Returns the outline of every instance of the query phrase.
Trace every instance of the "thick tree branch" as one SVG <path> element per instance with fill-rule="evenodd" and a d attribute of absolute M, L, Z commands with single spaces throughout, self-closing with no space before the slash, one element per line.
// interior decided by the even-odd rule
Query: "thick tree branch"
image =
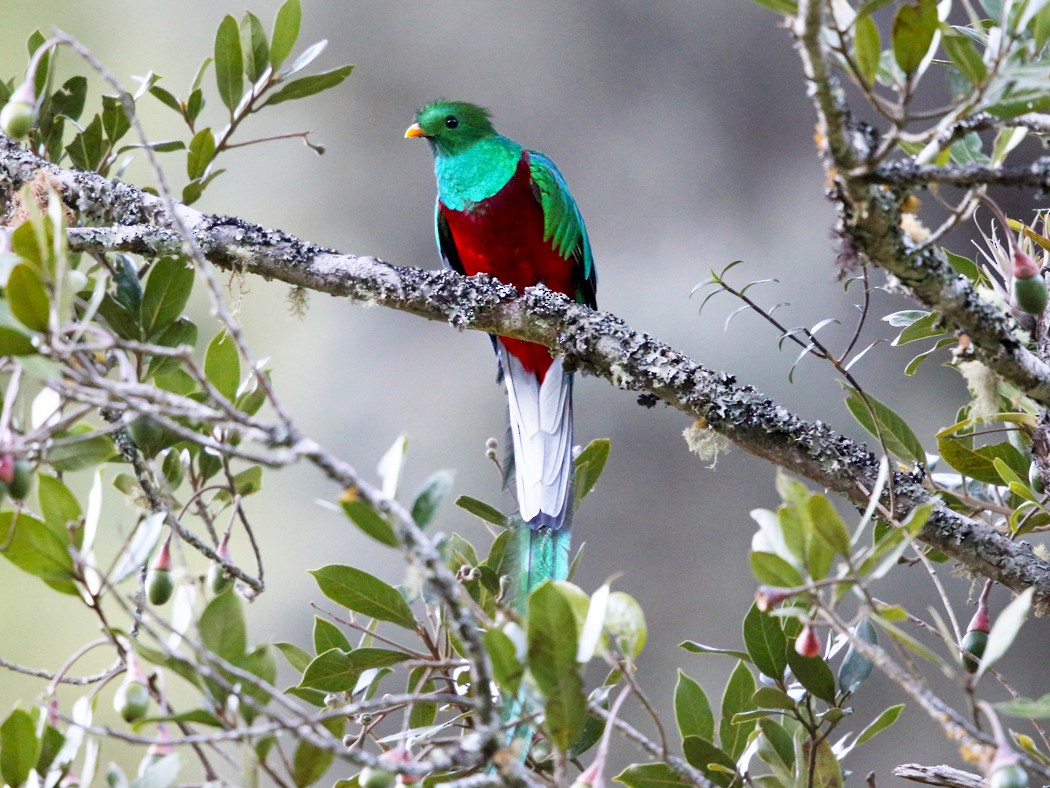
<path fill-rule="evenodd" d="M 1042 157 L 1027 165 L 994 167 L 981 165 L 947 166 L 921 165 L 910 159 L 898 160 L 878 167 L 870 171 L 865 170 L 857 175 L 860 181 L 896 187 L 911 187 L 938 184 L 964 188 L 981 185 L 993 185 L 1007 187 L 1020 187 L 1046 190 L 1050 185 L 1050 158 Z"/>
<path fill-rule="evenodd" d="M 340 254 L 236 218 L 210 215 L 179 205 L 180 217 L 210 261 L 223 269 L 251 273 L 317 291 L 378 304 L 458 327 L 532 340 L 562 351 L 575 365 L 622 388 L 650 395 L 672 406 L 756 456 L 765 458 L 840 494 L 858 506 L 866 506 L 878 474 L 878 462 L 866 446 L 837 433 L 821 422 L 807 423 L 752 388 L 738 385 L 730 374 L 709 370 L 648 334 L 636 331 L 614 315 L 593 311 L 539 287 L 522 294 L 487 277 L 462 277 L 450 272 L 398 267 L 373 258 Z M 42 180 L 60 192 L 65 202 L 88 222 L 110 226 L 70 229 L 70 246 L 81 251 L 123 251 L 151 255 L 181 253 L 183 239 L 167 225 L 159 199 L 134 187 L 93 173 L 75 172 L 46 163 L 0 135 L 0 194 L 9 198 L 28 181 Z M 987 524 L 951 511 L 924 487 L 922 475 L 896 473 L 893 482 L 895 515 L 902 518 L 917 506 L 931 501 L 935 507 L 921 538 L 969 567 L 1015 590 L 1036 586 L 1036 606 L 1050 610 L 1050 564 L 1035 557 L 1028 545 L 1011 542 Z"/>

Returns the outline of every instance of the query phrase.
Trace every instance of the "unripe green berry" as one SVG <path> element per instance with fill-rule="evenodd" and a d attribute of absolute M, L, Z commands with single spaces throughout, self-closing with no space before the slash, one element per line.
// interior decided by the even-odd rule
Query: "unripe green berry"
<path fill-rule="evenodd" d="M 114 697 L 114 707 L 125 721 L 131 723 L 143 718 L 146 714 L 149 707 L 150 697 L 148 686 L 138 681 L 127 680 L 120 685 Z"/>
<path fill-rule="evenodd" d="M 214 561 L 209 568 L 207 578 L 208 584 L 213 593 L 217 596 L 229 590 L 233 584 L 233 577 L 226 570 L 222 564 Z"/>
<path fill-rule="evenodd" d="M 1032 462 L 1029 468 L 1029 482 L 1032 488 L 1036 493 L 1041 495 L 1045 493 L 1046 489 L 1045 482 L 1041 474 L 1036 463 Z"/>
<path fill-rule="evenodd" d="M 386 770 L 370 767 L 365 767 L 361 772 L 357 780 L 362 788 L 392 788 L 396 782 L 396 778 L 394 774 Z"/>
<path fill-rule="evenodd" d="M 1034 315 L 1040 315 L 1046 310 L 1048 303 L 1048 295 L 1045 283 L 1041 275 L 1038 274 L 1029 278 L 1015 277 L 1013 281 L 1013 297 L 1015 305 L 1024 312 Z"/>
<path fill-rule="evenodd" d="M 972 630 L 967 632 L 961 644 L 961 648 L 967 653 L 963 653 L 963 664 L 968 673 L 974 673 L 978 670 L 979 664 L 979 660 L 983 655 L 989 636 L 988 632 L 977 630 Z"/>
<path fill-rule="evenodd" d="M 24 460 L 15 460 L 12 479 L 8 485 L 9 493 L 13 499 L 20 500 L 25 498 L 29 491 L 32 480 L 32 474 L 29 463 Z"/>
<path fill-rule="evenodd" d="M 1006 764 L 994 770 L 990 776 L 988 783 L 991 788 L 1027 788 L 1029 781 L 1026 773 L 1018 764 Z"/>
<path fill-rule="evenodd" d="M 14 139 L 19 140 L 25 137 L 33 127 L 34 117 L 33 105 L 21 101 L 9 101 L 0 112 L 0 128 L 9 136 Z"/>
<path fill-rule="evenodd" d="M 151 605 L 158 606 L 166 604 L 171 599 L 174 589 L 174 584 L 171 572 L 166 569 L 158 569 L 152 568 L 147 572 L 146 585 L 147 595 Z"/>

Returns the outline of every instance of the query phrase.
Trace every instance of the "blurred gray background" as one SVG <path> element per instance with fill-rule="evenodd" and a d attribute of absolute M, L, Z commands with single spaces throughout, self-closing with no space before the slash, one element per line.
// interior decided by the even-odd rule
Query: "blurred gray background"
<path fill-rule="evenodd" d="M 776 16 L 745 0 L 655 0 L 344 2 L 305 1 L 301 48 L 324 37 L 330 44 L 315 69 L 357 64 L 346 84 L 319 97 L 276 107 L 245 125 L 240 140 L 306 129 L 328 152 L 320 158 L 294 140 L 231 151 L 221 165 L 228 168 L 197 207 L 281 228 L 317 243 L 406 265 L 434 267 L 432 159 L 425 145 L 401 138 L 418 104 L 436 97 L 466 99 L 491 107 L 499 130 L 554 157 L 571 185 L 588 225 L 599 272 L 598 304 L 715 368 L 727 370 L 802 415 L 858 436 L 833 374 L 810 359 L 787 381 L 795 350 L 777 351 L 776 332 L 753 314 L 740 314 L 724 332 L 723 321 L 738 305 L 721 295 L 700 315 L 691 287 L 737 258 L 736 282 L 775 276 L 780 282 L 755 291 L 767 306 L 790 301 L 777 315 L 791 327 L 837 316 L 844 338 L 856 314 L 833 269 L 832 214 L 812 141 L 813 118 L 789 35 Z M 734 449 L 711 470 L 689 453 L 681 434 L 689 420 L 661 406 L 648 411 L 602 380 L 582 379 L 576 389 L 577 442 L 608 436 L 614 448 L 605 477 L 577 516 L 576 539 L 588 545 L 578 583 L 591 591 L 610 576 L 645 607 L 651 637 L 640 664 L 643 685 L 659 708 L 669 712 L 677 667 L 702 681 L 716 704 L 731 665 L 727 658 L 690 655 L 675 646 L 686 639 L 739 648 L 739 624 L 754 590 L 746 556 L 754 529 L 749 509 L 776 506 L 773 468 Z M 232 295 L 255 352 L 270 358 L 278 391 L 304 431 L 368 473 L 401 430 L 411 435 L 403 492 L 410 493 L 436 468 L 456 470 L 456 491 L 503 504 L 494 467 L 483 457 L 486 438 L 503 435 L 504 401 L 487 338 L 389 311 L 315 295 L 303 320 L 289 313 L 286 286 L 250 278 L 235 286 Z M 0 0 L 0 74 L 22 73 L 25 39 L 34 27 L 59 26 L 89 46 L 123 81 L 152 68 L 170 91 L 183 96 L 224 14 L 253 10 L 269 28 L 278 3 L 183 0 L 177 3 L 44 0 L 30 3 Z M 397 582 L 404 566 L 394 554 L 378 550 L 349 523 L 313 502 L 339 493 L 309 468 L 267 474 L 264 492 L 249 503 L 267 561 L 268 591 L 250 607 L 253 638 L 310 642 L 311 602 L 322 599 L 306 570 L 331 562 L 353 563 Z M 52 669 L 94 631 L 72 600 L 57 601 L 46 617 L 23 601 L 41 588 L 4 562 L 0 657 Z M 950 422 L 965 393 L 957 377 L 931 361 L 916 380 L 900 375 L 909 352 L 881 347 L 855 370 L 874 395 L 891 399 L 922 436 Z M 875 769 L 880 784 L 894 783 L 888 768 L 905 761 L 960 763 L 938 729 L 910 704 L 894 732 L 850 756 L 854 785 Z M 930 583 L 915 569 L 903 571 L 882 594 L 921 613 L 937 603 Z M 875 677 L 856 698 L 858 732 L 885 704 L 907 700 L 893 686 Z M 174 113 L 147 98 L 139 110 L 154 140 L 184 135 Z M 0 673 L 0 709 L 40 691 L 40 683 Z M 434 528 L 484 540 L 480 524 L 449 505 Z M 223 124 L 210 71 L 204 124 Z M 180 188 L 185 174 L 182 153 L 163 158 Z M 618 767 L 637 755 L 630 744 L 616 743 Z M 969 584 L 948 582 L 961 609 Z M 893 335 L 875 318 L 866 339 Z M 119 506 L 111 516 L 126 529 L 133 513 Z M 888 296 L 878 295 L 875 317 L 895 308 Z M 1041 694 L 1031 677 L 1019 676 L 1020 691 Z M 652 725 L 634 707 L 629 718 L 652 734 Z M 86 73 L 63 52 L 63 73 Z M 149 183 L 147 170 L 135 163 L 130 177 Z M 947 687 L 947 700 L 959 703 L 962 691 Z"/>

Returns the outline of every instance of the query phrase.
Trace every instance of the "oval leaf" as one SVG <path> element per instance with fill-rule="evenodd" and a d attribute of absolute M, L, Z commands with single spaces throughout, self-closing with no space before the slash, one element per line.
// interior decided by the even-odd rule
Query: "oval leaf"
<path fill-rule="evenodd" d="M 372 618 L 397 624 L 408 629 L 416 629 L 416 623 L 408 604 L 398 591 L 381 580 L 361 570 L 349 566 L 330 565 L 311 571 L 323 593 L 329 598 L 350 610 Z"/>

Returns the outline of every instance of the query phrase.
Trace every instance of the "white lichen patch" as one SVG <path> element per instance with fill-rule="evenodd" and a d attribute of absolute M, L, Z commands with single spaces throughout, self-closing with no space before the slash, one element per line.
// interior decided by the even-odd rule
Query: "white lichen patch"
<path fill-rule="evenodd" d="M 617 363 L 610 364 L 610 379 L 613 384 L 622 389 L 629 389 L 633 381 L 633 377 L 624 365 Z"/>
<path fill-rule="evenodd" d="M 978 360 L 968 360 L 956 363 L 957 369 L 964 378 L 968 388 L 973 398 L 970 414 L 973 419 L 988 420 L 993 419 L 999 412 L 999 389 L 1000 379 L 999 375 L 991 370 Z"/>
<path fill-rule="evenodd" d="M 719 454 L 729 450 L 732 444 L 729 440 L 712 429 L 702 420 L 697 420 L 683 431 L 683 436 L 690 451 L 698 455 L 704 463 L 709 463 L 708 467 L 712 469 L 716 466 Z"/>

